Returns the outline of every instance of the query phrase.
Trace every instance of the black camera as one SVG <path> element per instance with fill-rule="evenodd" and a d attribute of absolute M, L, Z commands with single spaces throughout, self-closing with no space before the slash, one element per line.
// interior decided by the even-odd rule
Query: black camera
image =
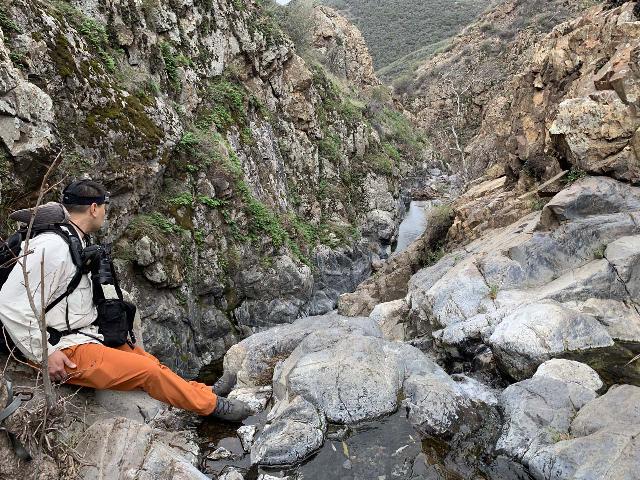
<path fill-rule="evenodd" d="M 81 257 L 83 268 L 83 273 L 92 273 L 92 279 L 103 285 L 114 284 L 113 272 L 111 267 L 112 263 L 111 252 L 111 244 L 103 245 L 90 245 L 82 250 Z"/>

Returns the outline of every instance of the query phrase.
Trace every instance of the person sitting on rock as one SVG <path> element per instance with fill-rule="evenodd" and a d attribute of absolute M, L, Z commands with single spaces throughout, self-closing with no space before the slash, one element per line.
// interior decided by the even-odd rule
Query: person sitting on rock
<path fill-rule="evenodd" d="M 64 296 L 62 300 L 46 312 L 45 319 L 48 327 L 64 334 L 55 340 L 48 333 L 48 372 L 52 380 L 87 387 L 125 391 L 142 389 L 155 399 L 198 414 L 231 421 L 239 421 L 251 415 L 248 406 L 242 402 L 219 396 L 228 394 L 236 380 L 225 377 L 224 381 L 211 387 L 194 381 L 186 381 L 161 363 L 155 357 L 131 342 L 112 348 L 103 345 L 104 338 L 94 324 L 98 316 L 92 289 L 95 274 L 83 273 L 77 286 L 69 295 L 64 295 L 77 270 L 68 242 L 57 233 L 45 231 L 32 238 L 28 247 L 31 252 L 22 259 L 26 264 L 36 310 L 41 310 L 41 262 L 44 269 L 44 290 L 46 303 Z M 108 194 L 102 185 L 89 179 L 71 183 L 64 191 L 62 204 L 48 204 L 39 208 L 36 217 L 37 223 L 48 224 L 67 221 L 62 227 L 75 236 L 74 228 L 84 248 L 89 244 L 89 234 L 97 232 L 104 223 L 108 201 Z M 0 321 L 19 350 L 30 362 L 39 363 L 43 354 L 38 319 L 32 308 L 24 282 L 22 267 L 17 262 L 0 291 Z M 11 217 L 28 223 L 31 213 L 28 209 L 16 213 Z"/>

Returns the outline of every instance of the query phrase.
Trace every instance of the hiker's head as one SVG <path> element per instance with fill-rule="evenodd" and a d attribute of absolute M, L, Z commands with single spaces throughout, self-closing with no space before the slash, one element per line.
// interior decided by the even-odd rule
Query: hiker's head
<path fill-rule="evenodd" d="M 101 228 L 104 222 L 106 213 L 106 206 L 109 202 L 109 194 L 101 184 L 90 180 L 81 180 L 69 184 L 63 191 L 62 203 L 69 213 L 70 219 L 87 233 L 96 232 Z"/>

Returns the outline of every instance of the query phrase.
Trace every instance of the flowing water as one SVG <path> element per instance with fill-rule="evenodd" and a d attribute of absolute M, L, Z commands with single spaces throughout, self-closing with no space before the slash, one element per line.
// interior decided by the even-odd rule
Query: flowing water
<path fill-rule="evenodd" d="M 403 251 L 425 231 L 427 224 L 427 217 L 428 213 L 432 208 L 440 203 L 436 200 L 428 200 L 426 201 L 411 201 L 408 212 L 399 227 L 397 243 L 393 255 L 397 254 Z"/>

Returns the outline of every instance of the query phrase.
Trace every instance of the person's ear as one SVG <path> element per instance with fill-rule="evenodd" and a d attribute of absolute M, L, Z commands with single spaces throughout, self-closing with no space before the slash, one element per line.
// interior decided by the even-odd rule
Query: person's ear
<path fill-rule="evenodd" d="M 98 207 L 97 203 L 92 203 L 90 207 L 90 214 L 94 217 L 98 216 L 97 215 L 97 211 Z"/>

